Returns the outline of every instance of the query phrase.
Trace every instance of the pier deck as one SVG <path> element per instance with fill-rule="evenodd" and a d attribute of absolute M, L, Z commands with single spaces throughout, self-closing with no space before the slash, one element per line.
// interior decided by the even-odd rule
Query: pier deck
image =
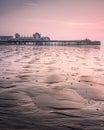
<path fill-rule="evenodd" d="M 62 46 L 71 45 L 101 45 L 101 42 L 100 41 L 96 41 L 84 40 L 54 40 L 46 41 L 40 40 L 42 41 L 38 40 L 40 41 L 36 40 L 20 40 L 16 39 L 18 40 L 15 39 L 14 40 L 2 41 L 0 41 L 0 44 L 10 44 L 15 45 L 13 44 L 20 45 L 64 45 Z"/>

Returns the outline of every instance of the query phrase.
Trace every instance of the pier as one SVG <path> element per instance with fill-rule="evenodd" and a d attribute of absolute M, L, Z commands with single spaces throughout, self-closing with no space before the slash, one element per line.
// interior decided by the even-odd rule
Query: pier
<path fill-rule="evenodd" d="M 88 39 L 80 40 L 51 40 L 50 37 L 46 36 L 41 36 L 41 34 L 37 32 L 32 35 L 34 36 L 21 36 L 21 35 L 17 33 L 15 34 L 15 38 L 12 36 L 0 36 L 0 45 L 6 44 L 7 45 L 34 45 L 49 46 L 61 46 L 76 45 L 99 45 L 102 43 L 99 41 L 93 41 Z"/>
<path fill-rule="evenodd" d="M 29 39 L 23 40 L 14 39 L 12 40 L 8 40 L 0 41 L 0 45 L 4 44 L 9 45 L 34 45 L 49 46 L 61 46 L 76 45 L 101 45 L 101 42 L 99 41 L 83 40 L 48 40 L 50 41 L 46 40 L 38 40 L 40 41 L 36 40 L 27 40 Z"/>

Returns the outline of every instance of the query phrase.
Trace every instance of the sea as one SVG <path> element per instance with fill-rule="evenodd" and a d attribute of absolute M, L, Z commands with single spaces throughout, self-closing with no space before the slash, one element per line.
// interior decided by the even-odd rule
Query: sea
<path fill-rule="evenodd" d="M 104 46 L 89 45 L 83 46 L 78 45 L 76 46 L 47 46 L 25 45 L 0 45 L 0 130 L 104 130 Z"/>

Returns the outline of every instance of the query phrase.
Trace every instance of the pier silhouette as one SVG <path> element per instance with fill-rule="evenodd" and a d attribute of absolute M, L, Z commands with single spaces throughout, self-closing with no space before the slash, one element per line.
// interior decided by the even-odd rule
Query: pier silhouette
<path fill-rule="evenodd" d="M 53 46 L 54 45 L 61 46 L 76 45 L 99 45 L 102 43 L 100 41 L 96 41 L 86 40 L 48 40 L 50 41 L 46 40 L 32 40 L 28 39 L 22 40 L 15 39 L 11 40 L 8 40 L 0 41 L 0 44 L 6 44 L 15 45 L 13 44 L 20 45 L 46 45 L 50 46 L 48 45 Z"/>

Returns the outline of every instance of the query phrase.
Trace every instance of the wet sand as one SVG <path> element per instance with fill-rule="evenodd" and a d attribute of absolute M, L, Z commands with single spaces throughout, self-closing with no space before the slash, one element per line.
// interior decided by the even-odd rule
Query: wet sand
<path fill-rule="evenodd" d="M 75 47 L 49 46 L 0 46 L 0 130 L 18 130 L 16 129 L 24 130 L 104 130 L 104 53 L 103 55 L 104 49 L 97 46 L 79 46 Z"/>

